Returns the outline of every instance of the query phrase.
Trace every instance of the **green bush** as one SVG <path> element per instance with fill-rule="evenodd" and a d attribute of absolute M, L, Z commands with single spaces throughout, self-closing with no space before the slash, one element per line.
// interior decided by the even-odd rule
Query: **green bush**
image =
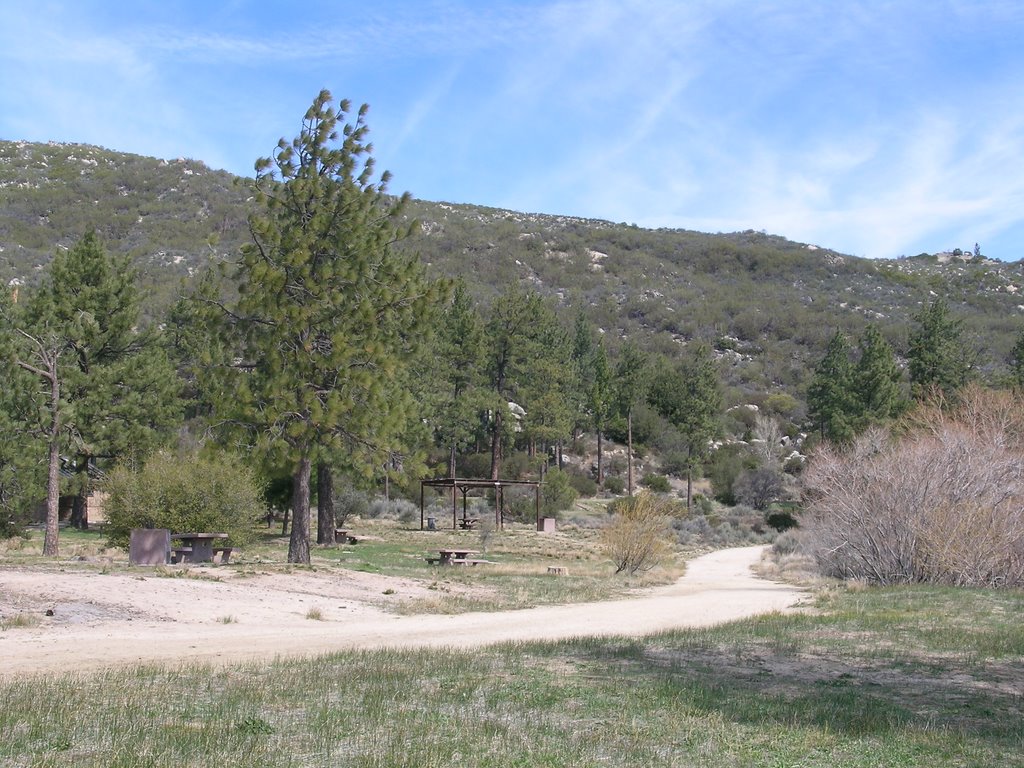
<path fill-rule="evenodd" d="M 505 489 L 503 493 L 503 508 L 502 512 L 506 519 L 510 519 L 519 522 L 531 522 L 535 520 L 536 514 L 536 501 L 535 490 L 529 487 L 511 486 Z M 474 515 L 481 518 L 493 513 L 494 503 L 492 494 L 488 494 L 488 498 L 471 500 L 471 504 L 475 505 Z"/>
<path fill-rule="evenodd" d="M 705 475 L 710 479 L 715 500 L 727 505 L 734 505 L 737 501 L 735 486 L 736 481 L 745 470 L 754 469 L 755 461 L 744 445 L 727 445 L 714 452 L 709 459 L 705 466 Z"/>
<path fill-rule="evenodd" d="M 124 465 L 116 467 L 107 477 L 103 487 L 109 495 L 105 505 L 109 541 L 112 546 L 127 546 L 131 528 L 165 528 L 175 532 L 194 531 L 227 532 L 232 546 L 242 546 L 253 539 L 253 522 L 267 512 L 254 470 L 226 453 L 208 457 L 194 454 L 180 455 L 161 451 L 148 459 L 140 471 Z"/>
<path fill-rule="evenodd" d="M 714 505 L 711 499 L 700 493 L 693 495 L 693 505 L 696 512 L 698 514 L 706 516 L 711 515 L 714 511 Z"/>
<path fill-rule="evenodd" d="M 665 476 L 654 473 L 647 473 L 641 479 L 640 484 L 657 493 L 667 493 L 671 491 L 671 486 L 668 479 Z"/>
<path fill-rule="evenodd" d="M 568 478 L 568 482 L 576 492 L 578 496 L 588 497 L 593 496 L 597 493 L 597 485 L 593 478 L 586 474 L 582 471 L 574 467 L 566 467 L 564 472 Z"/>
<path fill-rule="evenodd" d="M 605 490 L 616 495 L 623 493 L 625 486 L 625 484 L 621 477 L 615 476 L 609 476 L 605 478 L 604 485 Z"/>
<path fill-rule="evenodd" d="M 570 509 L 578 496 L 577 492 L 573 485 L 570 473 L 556 468 L 548 471 L 541 487 L 541 512 L 544 517 L 554 517 L 560 511 Z"/>
<path fill-rule="evenodd" d="M 687 469 L 689 462 L 689 456 L 687 452 L 679 450 L 671 450 L 662 454 L 660 464 L 661 468 L 665 475 L 680 477 L 685 477 L 687 473 Z"/>
<path fill-rule="evenodd" d="M 786 510 L 775 510 L 767 513 L 765 520 L 768 525 L 777 531 L 784 532 L 792 528 L 798 527 L 798 522 L 792 513 Z"/>

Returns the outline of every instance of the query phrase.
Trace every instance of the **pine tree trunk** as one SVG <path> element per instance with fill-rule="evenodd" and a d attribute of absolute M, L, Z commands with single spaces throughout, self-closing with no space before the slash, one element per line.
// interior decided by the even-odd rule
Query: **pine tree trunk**
<path fill-rule="evenodd" d="M 632 497 L 634 493 L 633 455 L 632 426 L 632 414 L 631 408 L 627 414 L 627 488 L 628 496 Z"/>
<path fill-rule="evenodd" d="M 335 535 L 336 521 L 333 494 L 333 478 L 330 467 L 325 461 L 319 461 L 317 467 L 318 526 L 317 533 L 317 544 L 331 545 L 336 543 Z"/>
<path fill-rule="evenodd" d="M 309 564 L 310 560 L 310 488 L 311 462 L 308 456 L 304 455 L 299 461 L 293 477 L 293 485 L 292 508 L 293 515 L 291 536 L 289 545 L 288 558 L 288 563 Z"/>
<path fill-rule="evenodd" d="M 48 463 L 47 503 L 46 526 L 43 551 L 44 556 L 57 556 L 59 552 L 58 538 L 59 534 L 59 502 L 60 468 L 59 433 L 50 435 L 50 439 Z"/>
<path fill-rule="evenodd" d="M 499 480 L 502 461 L 502 418 L 499 411 L 495 416 L 491 450 L 492 455 L 491 468 L 491 480 Z"/>
<path fill-rule="evenodd" d="M 69 522 L 71 526 L 79 530 L 88 530 L 88 497 L 84 494 L 80 493 L 73 497 L 72 509 Z"/>
<path fill-rule="evenodd" d="M 57 556 L 59 552 L 59 504 L 60 482 L 60 432 L 61 428 L 60 411 L 60 383 L 56 367 L 57 361 L 54 357 L 49 366 L 50 399 L 51 417 L 48 436 L 49 442 L 47 496 L 47 510 L 43 554 L 47 556 Z"/>
<path fill-rule="evenodd" d="M 692 514 L 692 484 L 693 472 L 698 458 L 696 455 L 692 444 L 687 447 L 687 477 L 687 491 L 686 495 L 687 507 L 687 514 Z"/>
<path fill-rule="evenodd" d="M 602 430 L 598 429 L 597 432 L 597 482 L 599 486 L 603 483 L 603 437 Z"/>
<path fill-rule="evenodd" d="M 80 455 L 76 459 L 76 476 L 77 492 L 73 499 L 73 503 L 69 523 L 75 529 L 88 530 L 88 499 L 90 484 L 88 469 L 89 460 L 88 456 Z"/>

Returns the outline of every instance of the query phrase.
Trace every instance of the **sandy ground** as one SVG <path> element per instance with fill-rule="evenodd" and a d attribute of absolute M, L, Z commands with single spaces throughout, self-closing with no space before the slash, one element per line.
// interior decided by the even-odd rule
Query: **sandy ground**
<path fill-rule="evenodd" d="M 803 597 L 799 589 L 757 578 L 750 567 L 762 556 L 762 546 L 719 551 L 691 561 L 686 575 L 673 585 L 646 590 L 626 599 L 500 612 L 399 616 L 378 607 L 385 591 L 408 598 L 427 593 L 425 583 L 356 572 L 326 575 L 313 572 L 236 577 L 227 569 L 209 571 L 214 578 L 170 578 L 134 573 L 92 573 L 0 568 L 0 616 L 7 618 L 22 613 L 42 617 L 38 625 L 12 627 L 0 633 L 0 677 L 92 670 L 128 664 L 196 661 L 216 664 L 318 654 L 350 648 L 474 647 L 509 641 L 550 640 L 581 636 L 636 636 L 673 628 L 705 626 L 794 606 Z M 310 609 L 319 610 L 324 620 L 307 619 Z"/>

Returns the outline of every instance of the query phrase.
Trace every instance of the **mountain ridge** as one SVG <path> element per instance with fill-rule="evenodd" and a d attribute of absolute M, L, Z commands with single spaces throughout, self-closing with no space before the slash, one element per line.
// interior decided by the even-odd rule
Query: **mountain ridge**
<path fill-rule="evenodd" d="M 622 337 L 636 338 L 649 350 L 672 354 L 694 340 L 712 345 L 735 400 L 774 391 L 799 392 L 835 329 L 856 336 L 874 322 L 898 351 L 904 349 L 914 314 L 935 296 L 944 296 L 961 319 L 980 374 L 996 381 L 1003 375 L 1014 338 L 1024 323 L 1024 264 L 929 253 L 895 260 L 871 260 L 753 230 L 713 234 L 681 229 L 650 229 L 598 219 L 511 211 L 477 205 L 412 199 L 408 214 L 421 222 L 418 233 L 398 247 L 418 252 L 432 274 L 462 277 L 484 305 L 513 281 L 529 284 L 565 310 L 581 307 L 614 347 Z M 94 228 L 110 251 L 130 255 L 152 297 L 148 307 L 154 315 L 162 311 L 195 274 L 232 256 L 248 238 L 246 219 L 252 194 L 244 179 L 188 158 L 158 159 L 81 144 L 0 141 L 0 279 L 6 284 L 32 283 L 58 248 L 67 248 Z"/>

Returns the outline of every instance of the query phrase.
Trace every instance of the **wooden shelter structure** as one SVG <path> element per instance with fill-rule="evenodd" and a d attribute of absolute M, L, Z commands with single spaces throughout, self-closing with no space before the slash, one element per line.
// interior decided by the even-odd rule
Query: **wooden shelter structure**
<path fill-rule="evenodd" d="M 495 494 L 495 527 L 499 529 L 503 528 L 503 512 L 504 488 L 511 486 L 534 487 L 536 525 L 540 525 L 540 481 L 476 479 L 450 477 L 425 480 L 421 480 L 421 530 L 424 530 L 425 491 L 426 487 L 447 489 L 451 489 L 452 503 L 452 529 L 459 527 L 456 490 L 462 493 L 462 528 L 468 528 L 468 493 L 474 489 L 493 489 Z"/>

